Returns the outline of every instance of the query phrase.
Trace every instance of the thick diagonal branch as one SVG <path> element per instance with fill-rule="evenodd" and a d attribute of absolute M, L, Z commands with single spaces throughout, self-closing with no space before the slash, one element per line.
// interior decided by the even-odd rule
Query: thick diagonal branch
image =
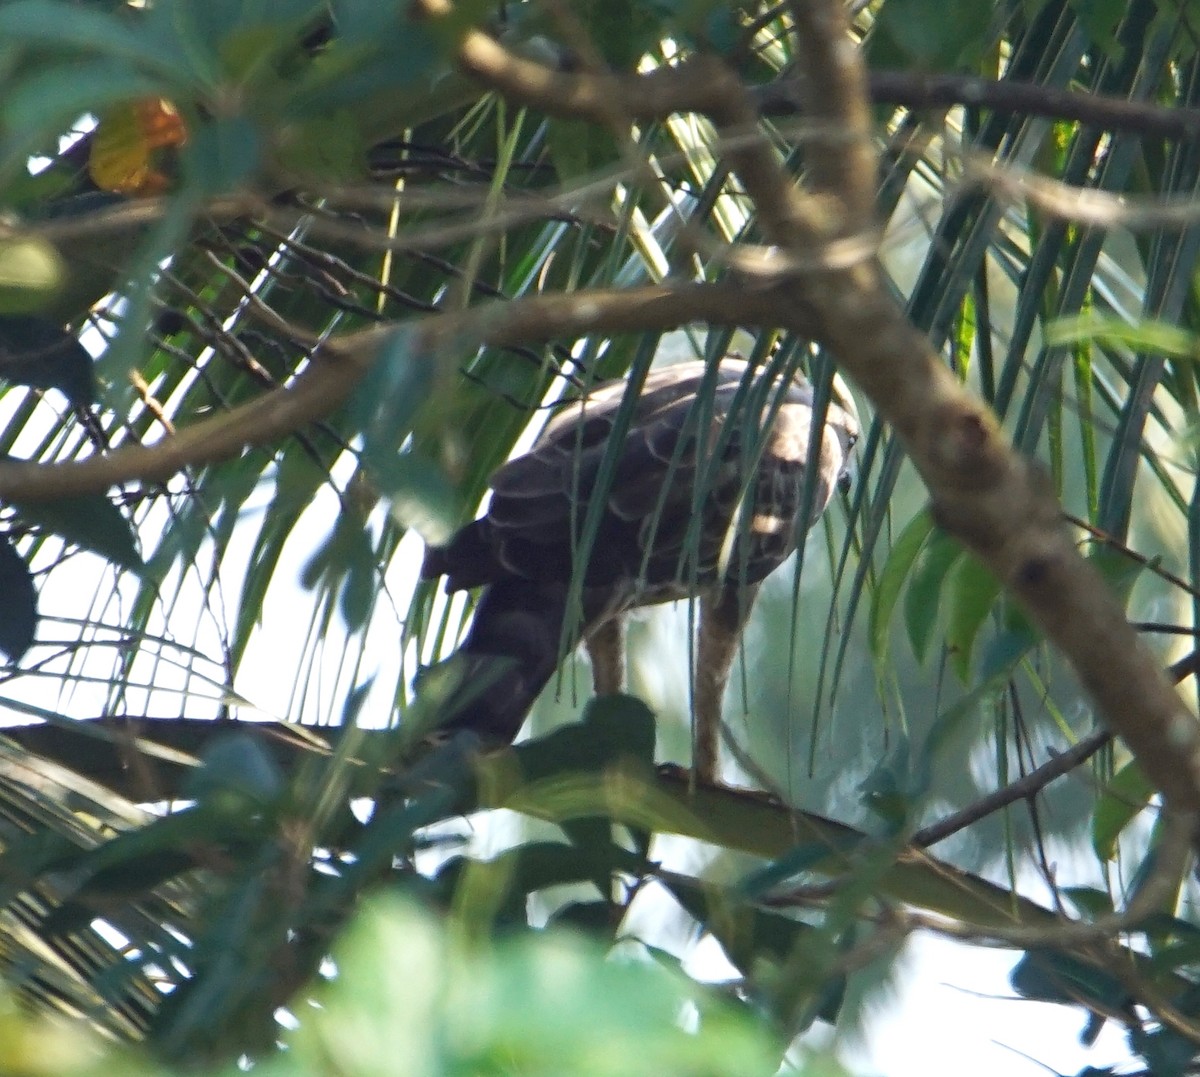
<path fill-rule="evenodd" d="M 667 108 L 708 114 L 735 146 L 726 157 L 758 209 L 758 224 L 766 239 L 782 249 L 784 271 L 758 293 L 774 302 L 778 326 L 810 333 L 814 314 L 819 325 L 816 335 L 894 428 L 929 488 L 938 522 L 981 558 L 1069 658 L 1110 728 L 1124 738 L 1151 779 L 1177 810 L 1200 813 L 1200 727 L 1126 621 L 1123 608 L 1076 549 L 1053 491 L 1038 468 L 1011 448 L 993 413 L 964 387 L 893 301 L 875 259 L 812 270 L 813 255 L 848 236 L 873 234 L 875 224 L 861 191 L 875 182 L 875 157 L 869 141 L 867 79 L 837 0 L 797 0 L 789 3 L 812 96 L 805 106 L 817 132 L 841 131 L 839 137 L 815 137 L 806 144 L 806 162 L 815 187 L 811 195 L 799 192 L 764 138 L 747 138 L 757 121 L 754 101 L 733 74 L 713 57 L 697 57 L 644 77 L 552 73 L 511 55 L 481 34 L 467 35 L 460 56 L 463 68 L 500 93 L 555 114 L 598 120 L 611 115 L 617 101 L 631 119 L 651 119 Z"/>
<path fill-rule="evenodd" d="M 0 461 L 0 501 L 43 501 L 101 491 L 130 482 L 154 483 L 168 479 L 186 468 L 206 465 L 232 458 L 249 448 L 269 445 L 334 413 L 353 392 L 398 324 L 389 324 L 335 339 L 289 384 L 213 418 L 192 424 L 177 434 L 150 445 L 128 445 L 104 455 L 52 463 Z M 730 283 L 650 286 L 630 289 L 598 289 L 581 293 L 536 295 L 444 315 L 433 315 L 406 324 L 418 330 L 417 349 L 435 361 L 440 341 L 473 339 L 485 345 L 504 346 L 675 327 L 698 321 L 734 326 L 774 324 L 768 295 L 752 295 Z"/>

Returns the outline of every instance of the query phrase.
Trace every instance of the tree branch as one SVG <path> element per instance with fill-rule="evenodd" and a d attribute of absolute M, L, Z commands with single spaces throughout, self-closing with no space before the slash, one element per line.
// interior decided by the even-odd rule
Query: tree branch
<path fill-rule="evenodd" d="M 1009 79 L 987 79 L 971 76 L 900 71 L 871 71 L 868 76 L 868 95 L 873 104 L 902 106 L 913 110 L 942 109 L 963 106 L 1010 114 L 1080 122 L 1103 131 L 1121 131 L 1143 136 L 1179 140 L 1193 140 L 1200 137 L 1200 109 L 1171 107 L 1099 94 L 1082 92 Z M 763 116 L 807 115 L 802 79 L 792 74 L 753 89 L 752 94 Z"/>
<path fill-rule="evenodd" d="M 900 922 L 974 941 L 998 939 L 1025 945 L 1056 945 L 1063 942 L 1084 962 L 1111 971 L 1115 960 L 1124 960 L 1132 976 L 1141 958 L 1115 943 L 1094 925 L 1079 925 L 1014 892 L 936 858 L 912 844 L 896 849 L 853 827 L 815 813 L 798 811 L 768 794 L 693 784 L 689 772 L 668 764 L 647 775 L 599 774 L 594 807 L 580 787 L 570 797 L 571 816 L 602 814 L 638 826 L 653 817 L 655 829 L 768 859 L 777 859 L 804 843 L 829 850 L 806 864 L 806 872 L 835 881 L 860 867 L 863 856 L 884 855 L 892 861 L 875 876 L 874 893 L 881 901 L 906 907 L 889 913 Z M 293 774 L 314 755 L 333 757 L 343 737 L 354 736 L 357 753 L 340 759 L 348 768 L 361 768 L 369 788 L 377 788 L 377 760 L 390 757 L 393 731 L 340 727 L 307 728 L 281 723 L 185 719 L 117 718 L 58 725 L 41 724 L 6 728 L 2 738 L 17 746 L 26 765 L 36 771 L 39 761 L 63 766 L 130 799 L 172 800 L 181 796 L 195 760 L 214 739 L 234 733 L 255 736 L 285 774 Z M 562 800 L 524 796 L 518 746 L 490 753 L 477 759 L 480 808 L 509 807 L 562 823 Z M 1121 919 L 1100 926 L 1125 929 L 1133 924 L 1129 909 Z M 1130 989 L 1140 999 L 1149 988 L 1140 976 Z M 1179 979 L 1173 987 L 1181 991 L 1190 985 Z M 937 918 L 911 913 L 916 908 Z"/>
<path fill-rule="evenodd" d="M 892 300 L 877 264 L 865 262 L 852 268 L 804 274 L 780 284 L 783 312 L 799 302 L 816 311 L 823 324 L 819 338 L 894 428 L 928 487 L 938 524 L 972 550 L 1019 600 L 1049 638 L 1066 653 L 1110 729 L 1122 736 L 1172 809 L 1200 813 L 1200 727 L 1126 621 L 1123 609 L 1096 571 L 1082 558 L 1063 522 L 1052 486 L 1038 466 L 1019 456 L 1006 439 L 994 414 L 965 388 Z M 797 0 L 795 5 L 807 21 L 806 50 L 828 53 L 827 68 L 861 63 L 861 55 L 845 45 L 848 34 L 837 0 Z M 810 156 L 849 156 L 848 143 L 821 140 L 810 146 Z M 837 119 L 845 110 L 834 95 L 833 114 L 823 112 L 824 97 L 816 95 L 812 103 L 817 121 Z M 753 177 L 741 176 L 752 198 L 758 199 Z M 837 175 L 837 165 L 826 164 L 822 174 Z M 872 221 L 862 219 L 859 228 L 868 231 Z"/>
<path fill-rule="evenodd" d="M 314 754 L 332 756 L 343 736 L 354 735 L 362 755 L 346 761 L 351 766 L 373 767 L 365 761 L 385 758 L 389 753 L 370 745 L 394 736 L 393 732 L 344 727 L 306 728 L 287 724 L 226 720 L 107 718 L 64 725 L 29 725 L 4 729 L 3 736 L 20 747 L 32 762 L 42 758 L 64 766 L 133 800 L 171 800 L 182 795 L 185 779 L 192 769 L 185 757 L 198 757 L 215 738 L 236 733 L 254 735 L 286 775 Z M 799 812 L 771 796 L 713 786 L 693 787 L 688 773 L 674 766 L 660 767 L 647 790 L 656 802 L 638 806 L 635 793 L 618 798 L 629 812 L 647 809 L 663 817 L 659 829 L 769 859 L 783 855 L 799 842 L 814 842 L 831 851 L 810 869 L 829 877 L 848 871 L 855 850 L 871 839 L 859 830 L 815 813 Z M 1007 890 L 936 859 L 918 848 L 898 850 L 895 865 L 886 872 L 881 895 L 979 926 L 1046 926 L 1059 922 L 1052 912 Z M 520 768 L 513 765 L 513 749 L 505 749 L 480 757 L 482 808 L 504 806 L 521 786 Z"/>
<path fill-rule="evenodd" d="M 51 463 L 0 461 L 0 500 L 39 501 L 102 491 L 128 482 L 161 483 L 185 468 L 214 463 L 236 456 L 248 448 L 273 444 L 311 423 L 326 418 L 344 403 L 373 363 L 380 347 L 401 327 L 412 327 L 420 334 L 417 349 L 432 354 L 443 340 L 453 339 L 460 348 L 464 337 L 486 345 L 505 346 L 584 336 L 672 328 L 695 321 L 726 325 L 768 326 L 776 322 L 767 293 L 754 294 L 732 283 L 649 286 L 630 289 L 600 289 L 570 294 L 540 294 L 361 331 L 327 342 L 289 386 L 275 390 L 211 419 L 202 421 L 151 445 L 126 445 L 106 455 Z"/>
<path fill-rule="evenodd" d="M 993 80 L 961 75 L 935 75 L 897 71 L 875 71 L 869 75 L 869 92 L 873 103 L 899 105 L 914 109 L 925 109 L 968 106 L 1004 113 L 1081 122 L 1104 131 L 1124 131 L 1139 135 L 1191 141 L 1200 136 L 1200 109 L 1165 107 L 1149 103 L 1007 79 Z M 795 111 L 795 89 L 784 79 L 778 84 L 764 88 L 759 100 L 765 113 Z"/>
<path fill-rule="evenodd" d="M 1040 469 L 1015 454 L 992 413 L 963 387 L 922 336 L 909 327 L 875 275 L 837 274 L 838 300 L 831 302 L 827 342 L 893 425 L 930 488 L 937 522 L 975 552 L 1025 607 L 1042 629 L 1068 656 L 1111 730 L 1124 738 L 1152 782 L 1163 791 L 1171 808 L 1192 813 L 1200 812 L 1200 728 L 1125 618 L 1124 610 L 1102 579 L 1079 553 L 1063 522 L 1053 488 Z M 823 305 L 810 291 L 806 298 L 820 309 Z"/>
<path fill-rule="evenodd" d="M 1015 781 L 982 797 L 961 810 L 953 813 L 917 831 L 913 836 L 913 844 L 923 848 L 929 847 L 970 826 L 987 816 L 1017 801 L 1032 797 L 1056 779 L 1068 773 L 1089 759 L 1113 740 L 1112 734 L 1105 729 L 1090 734 L 1068 749 L 1055 755 L 1047 762 Z"/>
<path fill-rule="evenodd" d="M 1063 522 L 1053 488 L 1036 465 L 1020 456 L 1007 441 L 994 414 L 965 388 L 893 301 L 877 262 L 865 258 L 855 265 L 779 275 L 773 286 L 781 326 L 809 332 L 789 319 L 795 309 L 821 322 L 816 336 L 892 425 L 928 487 L 938 524 L 978 555 L 1068 657 L 1111 730 L 1123 737 L 1173 809 L 1200 814 L 1200 727 L 1126 621 L 1124 611 L 1096 571 L 1081 556 Z M 795 0 L 790 6 L 802 32 L 798 44 L 815 88 L 819 74 L 828 80 L 807 104 L 817 127 L 848 125 L 850 137 L 814 139 L 806 160 L 820 187 L 813 198 L 800 195 L 764 140 L 744 141 L 726 157 L 757 207 L 761 232 L 800 265 L 831 240 L 874 232 L 874 221 L 852 185 L 838 212 L 834 205 L 838 180 L 861 172 L 869 144 L 859 133 L 867 82 L 860 52 L 850 47 L 844 13 L 836 0 Z M 608 76 L 558 74 L 512 57 L 481 34 L 469 34 L 459 55 L 465 69 L 495 90 L 554 113 L 603 121 L 599 94 L 627 92 L 632 80 Z M 714 58 L 695 57 L 680 66 L 637 77 L 645 97 L 628 103 L 628 114 L 648 118 L 665 106 L 707 113 L 724 133 L 742 136 L 758 113 L 746 89 Z"/>

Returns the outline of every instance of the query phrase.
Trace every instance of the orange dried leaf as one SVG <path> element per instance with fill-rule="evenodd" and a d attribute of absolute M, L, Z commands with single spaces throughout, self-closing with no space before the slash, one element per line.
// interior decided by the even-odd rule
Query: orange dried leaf
<path fill-rule="evenodd" d="M 135 103 L 134 109 L 148 146 L 152 149 L 181 146 L 186 142 L 187 134 L 183 119 L 173 105 L 163 98 L 145 100 Z"/>
<path fill-rule="evenodd" d="M 89 158 L 89 174 L 100 189 L 131 195 L 150 195 L 161 193 L 170 181 L 156 166 L 156 151 L 178 147 L 186 141 L 186 128 L 177 110 L 166 100 L 155 98 L 126 103 L 109 110 L 102 116 L 94 136 Z"/>

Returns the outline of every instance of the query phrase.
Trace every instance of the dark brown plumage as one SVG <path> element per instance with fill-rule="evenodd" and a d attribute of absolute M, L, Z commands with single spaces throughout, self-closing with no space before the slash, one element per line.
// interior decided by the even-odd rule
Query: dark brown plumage
<path fill-rule="evenodd" d="M 695 693 L 697 773 L 713 778 L 721 702 L 739 637 L 760 583 L 797 548 L 806 483 L 812 481 L 810 527 L 827 505 L 846 467 L 859 424 L 850 399 L 836 394 L 828 408 L 817 467 L 808 466 L 813 391 L 805 380 L 753 368 L 743 359 L 725 358 L 714 371 L 702 361 L 681 364 L 650 372 L 632 409 L 623 404 L 627 386 L 618 382 L 595 389 L 552 419 L 530 452 L 503 465 L 491 479 L 493 497 L 485 515 L 460 530 L 446 547 L 429 548 L 422 573 L 425 579 L 445 575 L 447 591 L 485 586 L 461 652 L 465 669 L 462 702 L 453 701 L 443 726 L 472 729 L 488 740 L 511 741 L 563 655 L 582 639 L 590 650 L 596 692 L 619 691 L 623 680 L 623 615 L 631 608 L 693 596 L 701 598 Z"/>

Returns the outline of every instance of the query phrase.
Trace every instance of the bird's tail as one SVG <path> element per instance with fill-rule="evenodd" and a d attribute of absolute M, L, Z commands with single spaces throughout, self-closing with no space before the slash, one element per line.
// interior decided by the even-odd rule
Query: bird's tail
<path fill-rule="evenodd" d="M 437 724 L 441 730 L 472 730 L 487 742 L 512 742 L 533 703 L 555 671 L 563 645 L 567 587 L 509 578 L 490 585 L 481 597 L 470 630 L 460 650 L 447 662 L 456 669 L 455 684 L 446 701 L 444 716 Z"/>

